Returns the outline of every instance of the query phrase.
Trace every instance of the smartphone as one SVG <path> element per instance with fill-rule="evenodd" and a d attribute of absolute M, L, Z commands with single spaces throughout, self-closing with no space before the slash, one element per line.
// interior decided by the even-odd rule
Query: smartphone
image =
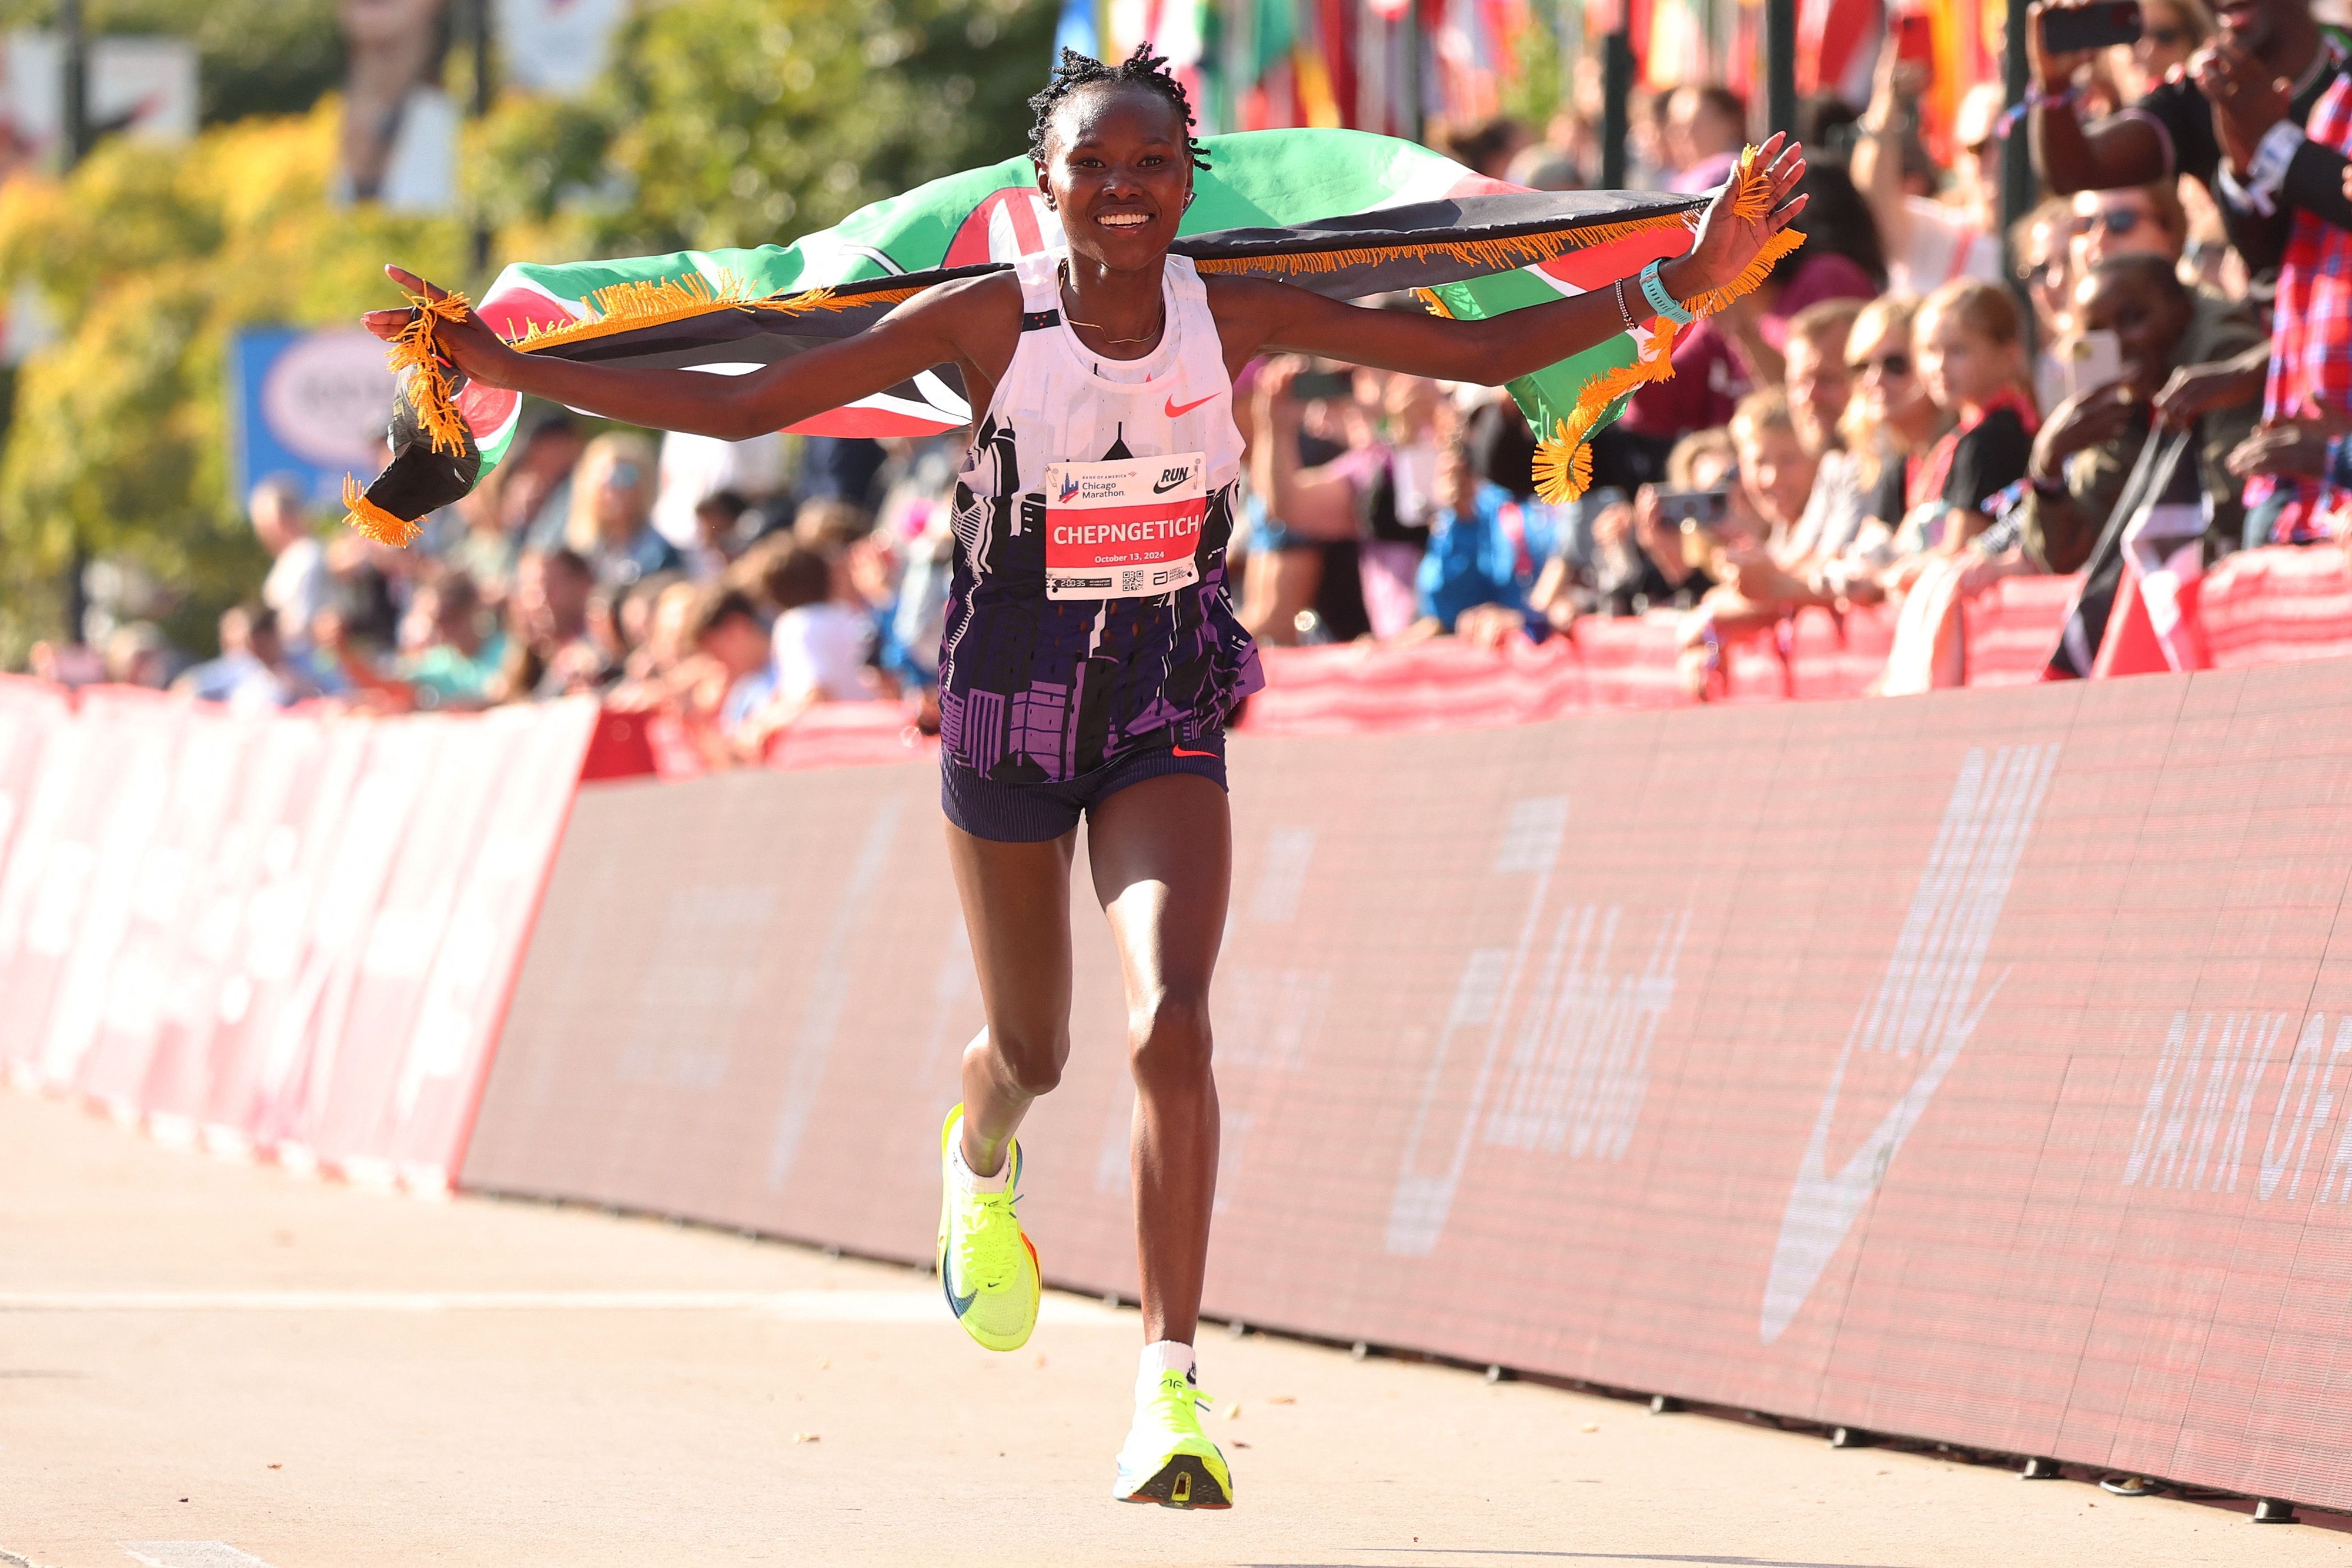
<path fill-rule="evenodd" d="M 1291 395 L 1301 402 L 1334 401 L 1352 399 L 1354 383 L 1352 373 L 1344 371 L 1310 370 L 1299 373 L 1290 384 Z"/>
<path fill-rule="evenodd" d="M 1655 497 L 1663 520 L 1683 527 L 1688 532 L 1690 527 L 1706 528 L 1719 525 L 1728 514 L 1728 492 L 1725 488 L 1701 491 L 1659 491 Z"/>
<path fill-rule="evenodd" d="M 2061 341 L 2057 346 L 2069 398 L 2120 380 L 2122 372 L 2119 336 L 2112 330 L 2087 330 Z"/>
<path fill-rule="evenodd" d="M 2045 7 L 2042 14 L 2042 40 L 2045 50 L 2053 54 L 2066 54 L 2134 43 L 2143 36 L 2144 23 L 2138 0 L 2099 0 L 2096 4 Z"/>
<path fill-rule="evenodd" d="M 1931 81 L 1933 77 L 1934 60 L 1933 22 L 1926 10 L 1905 10 L 1896 12 L 1889 18 L 1895 36 L 1896 59 L 1901 63 L 1916 67 Z"/>

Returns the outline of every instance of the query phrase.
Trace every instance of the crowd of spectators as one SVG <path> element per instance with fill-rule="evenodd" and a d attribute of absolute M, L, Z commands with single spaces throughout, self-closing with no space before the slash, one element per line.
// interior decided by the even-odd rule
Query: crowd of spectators
<path fill-rule="evenodd" d="M 2124 500 L 2150 500 L 2135 470 L 2158 432 L 2190 432 L 2165 497 L 2198 507 L 2204 554 L 2342 537 L 2352 377 L 2352 95 L 2346 34 L 2315 20 L 2308 0 L 2242 0 L 2218 28 L 2200 0 L 2143 0 L 2140 42 L 2078 57 L 2032 56 L 2032 95 L 2012 111 L 1991 83 L 1967 89 L 1949 125 L 1922 124 L 1927 84 L 1888 40 L 1866 104 L 1807 100 L 1806 244 L 1756 292 L 1680 335 L 1672 380 L 1646 386 L 1595 443 L 1591 487 L 1565 507 L 1536 497 L 1533 436 L 1506 392 L 1286 357 L 1251 366 L 1234 397 L 1250 456 L 1231 574 L 1243 620 L 1264 644 L 1459 636 L 1488 644 L 1562 634 L 1582 615 L 1675 614 L 1687 689 L 1708 695 L 1734 643 L 1780 637 L 1805 609 L 1888 602 L 1920 651 L 1884 690 L 1945 681 L 1953 607 L 2011 575 L 2079 571 Z M 531 419 L 494 476 L 404 552 L 321 527 L 289 486 L 268 481 L 251 497 L 251 525 L 272 562 L 254 598 L 221 618 L 219 656 L 181 671 L 151 627 L 126 627 L 103 652 L 44 649 L 51 674 L 173 685 L 236 706 L 329 699 L 372 710 L 457 709 L 593 692 L 614 708 L 668 712 L 711 766 L 751 760 L 814 703 L 893 698 L 926 727 L 950 568 L 955 443 L 769 438 L 739 444 L 604 430 L 551 410 Z M 1721 183 L 1755 125 L 1748 104 L 1705 81 L 1636 99 L 1628 151 L 1635 186 L 1701 193 Z M 1439 138 L 1479 172 L 1538 188 L 1572 189 L 1597 175 L 1591 117 L 1568 108 L 1539 131 L 1501 119 Z M 2004 137 L 2029 138 L 2038 203 L 2006 237 L 1998 229 Z"/>
<path fill-rule="evenodd" d="M 739 444 L 616 429 L 591 434 L 572 414 L 549 410 L 527 423 L 507 460 L 467 499 L 432 517 L 415 547 L 395 550 L 323 522 L 289 482 L 266 479 L 247 500 L 255 538 L 271 563 L 253 596 L 219 617 L 217 656 L 190 664 L 144 622 L 122 628 L 101 652 L 42 645 L 35 671 L 75 685 L 101 679 L 172 689 L 247 710 L 319 702 L 364 712 L 462 711 L 586 693 L 620 711 L 666 713 L 707 767 L 758 760 L 771 739 L 814 703 L 894 698 L 928 728 L 951 544 L 949 512 L 956 455 L 948 440 L 896 443 L 772 437 Z"/>
<path fill-rule="evenodd" d="M 1416 388 L 1331 367 L 1276 368 L 1255 389 L 1264 523 L 1244 571 L 1244 618 L 1266 643 L 1349 636 L 1545 639 L 1590 613 L 1676 612 L 1683 679 L 1697 696 L 1717 690 L 1727 645 L 1778 635 L 1806 608 L 1887 603 L 1897 612 L 1896 653 L 1879 689 L 1895 693 L 1958 679 L 1955 607 L 2009 576 L 2081 571 L 2104 534 L 2153 508 L 2192 518 L 2203 564 L 2239 548 L 2351 539 L 2343 481 L 2352 412 L 2352 93 L 2346 33 L 2315 19 L 2307 0 L 2248 0 L 2216 20 L 2197 0 L 2144 0 L 2139 41 L 2079 56 L 2044 57 L 2035 13 L 2029 101 L 2010 110 L 1996 82 L 1969 87 L 1948 124 L 1922 123 L 1929 83 L 1889 37 L 1860 108 L 1823 96 L 1803 104 L 1807 243 L 1756 292 L 1679 336 L 1673 379 L 1645 387 L 1595 443 L 1591 489 L 1565 507 L 1536 499 L 1525 430 L 1487 388 Z M 1628 152 L 1636 186 L 1696 192 L 1718 184 L 1754 125 L 1745 104 L 1720 86 L 1700 82 L 1636 101 Z M 1465 131 L 1451 151 L 1480 171 L 1539 187 L 1580 183 L 1597 161 L 1588 120 L 1570 110 L 1537 135 L 1502 121 Z M 2025 219 L 2000 233 L 2005 140 L 2027 139 L 2034 183 Z M 1421 548 L 1411 615 L 1395 608 L 1396 540 Z"/>

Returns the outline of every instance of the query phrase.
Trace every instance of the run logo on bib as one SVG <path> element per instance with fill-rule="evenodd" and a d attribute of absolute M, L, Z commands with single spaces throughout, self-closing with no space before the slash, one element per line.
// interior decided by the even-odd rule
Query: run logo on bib
<path fill-rule="evenodd" d="M 1153 597 L 1192 585 L 1200 580 L 1195 559 L 1206 514 L 1205 454 L 1195 453 L 1103 462 L 1048 464 L 1045 476 L 1046 597 L 1051 601 Z"/>

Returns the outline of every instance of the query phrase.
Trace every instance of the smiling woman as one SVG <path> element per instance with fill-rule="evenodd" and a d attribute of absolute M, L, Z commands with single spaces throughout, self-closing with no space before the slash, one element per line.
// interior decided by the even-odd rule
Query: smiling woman
<path fill-rule="evenodd" d="M 947 1302 L 974 1340 L 1000 1352 L 1024 1344 L 1038 1310 L 1040 1264 L 1013 1207 L 1024 1160 L 1014 1135 L 1031 1102 L 1055 1086 L 1069 1049 L 1071 873 L 1079 822 L 1087 823 L 1090 873 L 1122 957 L 1136 1095 L 1133 1162 L 1146 1346 L 1114 1495 L 1180 1508 L 1231 1506 L 1232 1474 L 1201 1428 L 1192 1354 L 1216 1172 L 1219 1127 L 1207 1005 L 1231 880 L 1223 727 L 1259 680 L 1255 649 L 1235 618 L 1223 579 L 1244 444 L 1233 413 L 1233 382 L 1252 358 L 1280 349 L 1424 377 L 1496 384 L 1532 374 L 1660 318 L 1685 324 L 1754 282 L 1785 247 L 1803 157 L 1776 138 L 1705 207 L 1686 255 L 1486 320 L 1367 309 L 1286 283 L 1202 269 L 1171 249 L 1205 161 L 1184 90 L 1147 47 L 1114 67 L 1066 51 L 1036 108 L 1031 153 L 1038 192 L 1061 240 L 1001 267 L 910 290 L 868 328 L 734 377 L 582 362 L 517 350 L 456 300 L 395 269 L 425 309 L 373 314 L 371 329 L 412 342 L 420 372 L 522 392 L 627 422 L 739 439 L 790 425 L 952 366 L 977 420 L 953 503 L 958 547 L 940 661 L 942 810 L 984 1001 L 985 1026 L 963 1056 L 962 1097 L 943 1125 L 940 1270 Z M 1395 252 L 1458 253 L 1490 272 L 1561 255 L 1549 233 L 1582 225 L 1571 246 L 1684 221 L 1681 202 L 1627 224 L 1557 214 L 1500 232 L 1396 236 Z M 699 278 L 649 298 L 640 322 L 722 307 Z M 1371 254 L 1343 229 L 1299 258 L 1301 274 Z M 835 308 L 820 290 L 746 308 L 802 312 Z"/>

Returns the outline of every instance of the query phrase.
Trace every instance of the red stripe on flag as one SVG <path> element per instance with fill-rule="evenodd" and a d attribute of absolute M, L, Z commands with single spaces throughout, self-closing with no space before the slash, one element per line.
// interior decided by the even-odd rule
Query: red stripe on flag
<path fill-rule="evenodd" d="M 1649 261 L 1671 259 L 1687 253 L 1692 238 L 1691 232 L 1678 225 L 1664 225 L 1621 239 L 1576 250 L 1539 265 L 1538 269 L 1552 277 L 1584 290 L 1607 286 L 1617 278 L 1635 276 Z"/>

